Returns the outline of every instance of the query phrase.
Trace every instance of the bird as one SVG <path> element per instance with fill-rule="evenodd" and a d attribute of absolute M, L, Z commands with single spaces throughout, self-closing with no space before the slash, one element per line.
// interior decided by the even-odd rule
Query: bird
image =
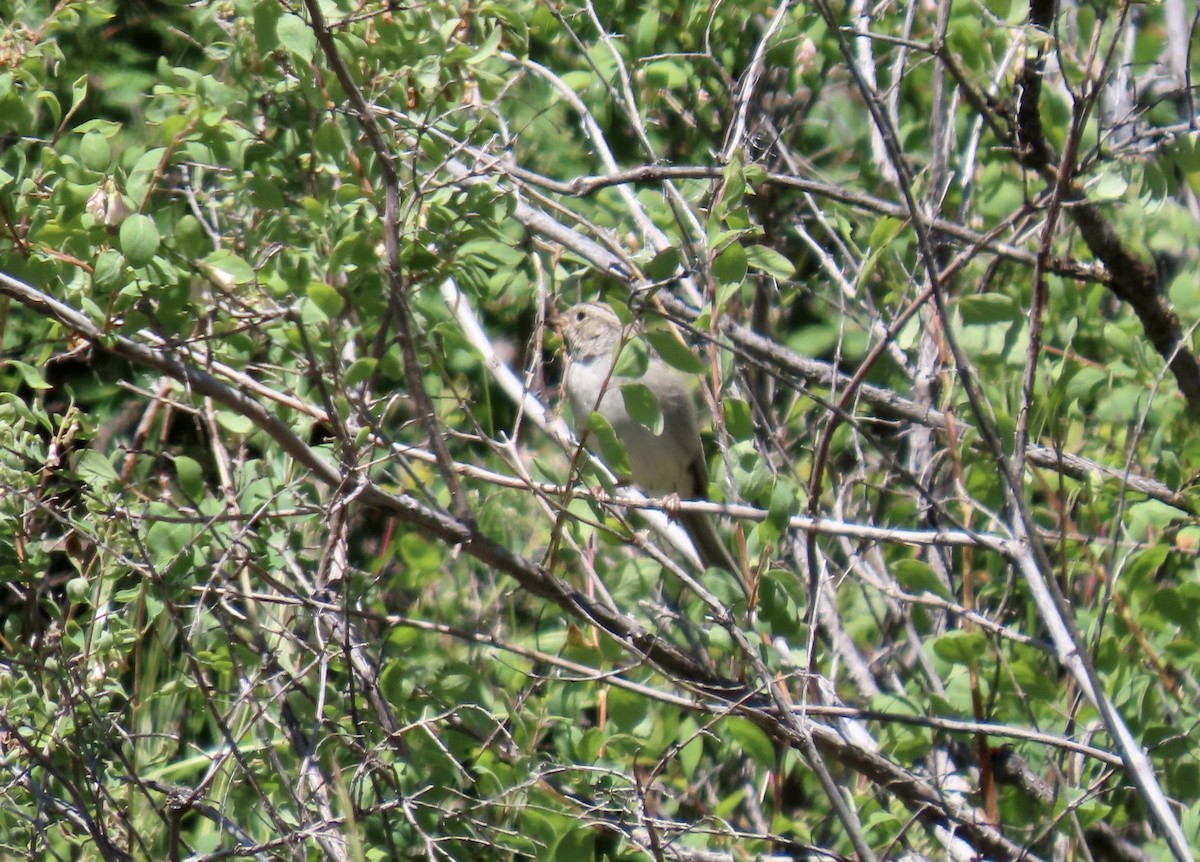
<path fill-rule="evenodd" d="M 578 427 L 582 430 L 593 410 L 603 415 L 624 447 L 634 483 L 649 495 L 694 500 L 708 499 L 708 472 L 693 403 L 694 380 L 666 363 L 651 350 L 644 375 L 635 379 L 614 374 L 618 351 L 629 339 L 630 331 L 610 305 L 602 302 L 584 302 L 575 305 L 552 321 L 562 333 L 566 363 L 564 387 Z M 679 511 L 678 520 L 687 532 L 704 567 L 726 569 L 742 581 L 741 570 L 706 513 Z M 635 419 L 627 409 L 622 387 L 639 382 L 655 396 L 662 417 L 661 430 L 657 434 Z"/>

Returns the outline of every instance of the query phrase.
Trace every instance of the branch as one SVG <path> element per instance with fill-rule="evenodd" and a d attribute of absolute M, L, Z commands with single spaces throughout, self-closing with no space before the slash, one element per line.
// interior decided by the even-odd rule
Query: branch
<path fill-rule="evenodd" d="M 399 236 L 400 181 L 393 162 L 393 155 L 375 119 L 375 110 L 366 100 L 342 58 L 327 26 L 317 0 L 304 0 L 311 19 L 311 28 L 326 58 L 354 109 L 356 117 L 376 156 L 382 173 L 385 190 L 385 210 L 383 236 L 386 263 L 385 274 L 390 288 L 389 295 L 391 309 L 395 312 L 406 380 L 420 421 L 425 424 L 431 449 L 437 454 L 439 468 L 449 490 L 455 515 L 459 518 L 467 518 L 469 506 L 458 479 L 450 468 L 451 458 L 437 423 L 437 414 L 423 382 L 415 345 L 413 323 L 408 301 L 408 291 L 400 261 Z"/>
<path fill-rule="evenodd" d="M 543 567 L 525 559 L 478 532 L 474 526 L 425 506 L 409 496 L 389 493 L 361 475 L 343 475 L 259 401 L 173 355 L 171 345 L 149 332 L 140 333 L 153 347 L 123 335 L 103 333 L 85 314 L 6 274 L 0 272 L 0 293 L 86 339 L 97 351 L 106 352 L 179 381 L 192 393 L 210 398 L 248 418 L 262 432 L 327 487 L 346 490 L 356 501 L 411 525 L 513 578 L 525 591 L 552 602 L 572 617 L 594 624 L 621 645 L 688 690 L 760 722 L 773 737 L 795 745 L 813 745 L 820 754 L 863 773 L 913 809 L 917 817 L 945 841 L 968 842 L 997 858 L 1037 860 L 993 828 L 977 822 L 968 812 L 960 811 L 927 783 L 876 752 L 857 747 L 827 726 L 779 712 L 779 703 L 741 681 L 723 676 L 626 616 L 593 600 Z"/>
<path fill-rule="evenodd" d="M 1200 417 L 1200 362 L 1190 350 L 1177 316 L 1167 299 L 1159 293 L 1157 273 L 1151 265 L 1133 252 L 1121 239 L 1098 205 L 1091 203 L 1077 182 L 1066 182 L 1062 197 L 1068 205 L 1067 211 L 1091 252 L 1104 264 L 1112 277 L 1107 285 L 1114 295 L 1129 305 L 1141 322 L 1149 340 L 1171 370 L 1193 416 Z M 1044 135 L 1039 106 L 1045 62 L 1045 49 L 1040 46 L 1035 57 L 1027 59 L 1020 81 L 1021 91 L 1017 113 L 1018 157 L 1025 166 L 1043 176 L 1048 183 L 1055 183 L 1057 172 L 1053 150 Z M 1053 0 L 1031 0 L 1029 16 L 1030 24 L 1048 33 L 1053 22 L 1055 7 Z"/>
<path fill-rule="evenodd" d="M 586 176 L 563 182 L 511 165 L 504 165 L 504 170 L 513 179 L 542 187 L 559 194 L 578 196 L 588 196 L 606 188 L 679 179 L 722 179 L 722 167 L 701 165 L 691 166 L 652 165 L 631 168 L 598 176 Z M 904 205 L 858 191 L 789 174 L 770 172 L 765 177 L 764 184 L 795 190 L 848 205 L 865 212 L 907 220 L 910 214 Z M 1036 262 L 1036 254 L 1006 243 L 1000 242 L 951 220 L 935 217 L 926 221 L 931 230 L 995 254 L 1001 258 L 1032 267 Z M 1103 268 L 1060 258 L 1052 258 L 1046 270 L 1070 279 L 1107 284 L 1111 276 Z"/>

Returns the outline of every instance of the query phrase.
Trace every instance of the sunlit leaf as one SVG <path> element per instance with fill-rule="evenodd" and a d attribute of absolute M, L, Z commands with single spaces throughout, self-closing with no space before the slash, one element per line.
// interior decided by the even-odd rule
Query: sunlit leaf
<path fill-rule="evenodd" d="M 132 266 L 138 267 L 150 262 L 154 257 L 159 247 L 160 237 L 154 221 L 146 215 L 136 213 L 123 220 L 120 229 L 120 239 L 121 251 Z"/>
<path fill-rule="evenodd" d="M 663 417 L 660 405 L 654 394 L 646 385 L 639 383 L 626 383 L 621 386 L 621 393 L 625 407 L 631 418 L 655 435 L 660 435 L 663 430 Z"/>

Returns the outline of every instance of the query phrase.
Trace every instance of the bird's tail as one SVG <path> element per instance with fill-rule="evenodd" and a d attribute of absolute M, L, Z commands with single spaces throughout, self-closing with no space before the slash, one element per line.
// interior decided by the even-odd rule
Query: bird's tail
<path fill-rule="evenodd" d="M 736 576 L 749 602 L 752 598 L 747 577 L 742 567 L 720 537 L 710 516 L 702 512 L 680 512 L 678 518 L 679 522 L 685 529 L 691 539 L 700 560 L 706 568 L 721 568 Z"/>

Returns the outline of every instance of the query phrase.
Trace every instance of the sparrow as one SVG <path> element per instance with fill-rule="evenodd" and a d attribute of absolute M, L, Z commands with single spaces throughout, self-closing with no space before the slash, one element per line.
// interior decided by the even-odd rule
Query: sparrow
<path fill-rule="evenodd" d="M 671 496 L 691 500 L 707 500 L 708 473 L 693 402 L 694 379 L 670 366 L 651 350 L 645 374 L 634 379 L 613 374 L 618 353 L 630 332 L 608 303 L 586 302 L 575 305 L 553 321 L 562 332 L 566 362 L 564 387 L 579 429 L 584 428 L 592 411 L 603 415 L 624 447 L 634 482 L 651 496 Z M 704 567 L 722 568 L 740 577 L 740 569 L 706 513 L 679 511 L 678 520 L 687 532 Z M 631 384 L 642 384 L 655 396 L 662 416 L 661 430 L 657 435 L 628 412 L 622 388 Z"/>

